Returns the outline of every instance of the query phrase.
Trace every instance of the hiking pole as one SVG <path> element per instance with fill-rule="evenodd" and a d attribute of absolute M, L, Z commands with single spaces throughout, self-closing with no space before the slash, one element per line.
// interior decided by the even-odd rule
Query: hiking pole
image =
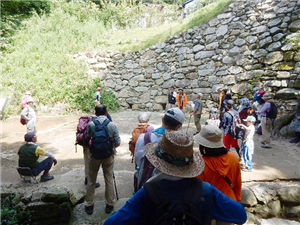
<path fill-rule="evenodd" d="M 191 119 L 191 115 L 190 115 L 188 124 L 186 133 L 187 135 L 188 131 Z"/>
<path fill-rule="evenodd" d="M 115 189 L 116 195 L 117 200 L 119 200 L 118 192 L 117 189 L 115 175 L 113 170 L 113 177 Z"/>

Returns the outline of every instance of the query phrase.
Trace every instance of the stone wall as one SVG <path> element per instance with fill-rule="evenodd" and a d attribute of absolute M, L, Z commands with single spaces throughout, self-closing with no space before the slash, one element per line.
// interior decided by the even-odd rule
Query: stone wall
<path fill-rule="evenodd" d="M 182 87 L 187 94 L 190 101 L 195 99 L 194 93 L 200 92 L 204 93 L 204 106 L 209 108 L 214 105 L 216 86 L 224 86 L 229 88 L 235 100 L 243 96 L 251 97 L 251 88 L 256 87 L 263 88 L 278 99 L 283 99 L 285 104 L 295 104 L 293 92 L 300 89 L 300 51 L 292 50 L 295 46 L 287 41 L 295 38 L 300 27 L 300 0 L 258 0 L 252 1 L 236 0 L 221 14 L 205 23 L 171 37 L 166 41 L 137 52 L 130 52 L 94 51 L 76 54 L 73 58 L 86 60 L 89 67 L 88 74 L 94 78 L 100 78 L 102 84 L 114 92 L 122 107 L 143 110 L 162 110 L 166 105 L 168 89 L 172 86 Z"/>
<path fill-rule="evenodd" d="M 85 193 L 75 189 L 69 190 L 64 187 L 38 187 L 32 184 L 31 188 L 19 186 L 18 188 L 6 187 L 1 186 L 1 202 L 3 208 L 3 201 L 9 196 L 13 194 L 15 196 L 10 200 L 16 206 L 15 210 L 20 214 L 25 211 L 29 212 L 31 220 L 30 224 L 43 224 L 47 225 L 56 224 L 64 225 L 101 224 L 109 215 L 105 213 L 105 200 L 95 201 L 94 211 L 93 215 L 87 215 L 84 209 L 84 199 Z M 249 183 L 243 183 L 242 192 L 242 203 L 246 210 L 248 217 L 246 224 L 264 224 L 262 225 L 300 224 L 296 222 L 289 222 L 300 219 L 300 182 L 251 182 Z M 115 211 L 122 207 L 128 199 L 123 198 L 117 201 L 114 209 Z"/>

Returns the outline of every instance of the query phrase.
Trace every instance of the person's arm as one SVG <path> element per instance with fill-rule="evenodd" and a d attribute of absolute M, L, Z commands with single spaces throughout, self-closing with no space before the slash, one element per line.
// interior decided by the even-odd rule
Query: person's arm
<path fill-rule="evenodd" d="M 246 130 L 250 130 L 250 128 L 241 123 L 240 122 L 239 126 L 244 129 Z"/>
<path fill-rule="evenodd" d="M 195 115 L 198 110 L 199 110 L 200 106 L 199 102 L 197 100 L 196 103 L 194 107 L 194 111 L 189 115 Z"/>
<path fill-rule="evenodd" d="M 35 155 L 38 156 L 47 156 L 53 159 L 54 161 L 54 165 L 56 165 L 57 161 L 54 155 L 50 152 L 46 152 L 45 150 L 38 146 L 35 152 Z"/>
<path fill-rule="evenodd" d="M 270 107 L 270 103 L 269 102 L 265 102 L 265 103 L 258 113 L 259 114 L 267 113 L 269 111 Z"/>
<path fill-rule="evenodd" d="M 113 139 L 114 147 L 116 148 L 120 146 L 121 140 L 119 134 L 119 132 L 115 124 L 111 122 L 111 124 L 113 127 Z"/>
<path fill-rule="evenodd" d="M 110 224 L 117 225 L 128 225 L 139 224 L 143 224 L 142 215 L 144 209 L 145 203 L 146 194 L 144 188 L 142 188 L 128 200 L 124 206 L 116 212 L 114 213 L 109 217 L 108 217 L 104 223 L 104 225 L 112 225 Z"/>
<path fill-rule="evenodd" d="M 29 109 L 27 105 L 24 109 L 23 107 L 23 110 L 21 112 L 21 117 L 24 119 L 29 121 L 29 120 L 32 118 L 28 117 L 29 113 Z"/>
<path fill-rule="evenodd" d="M 223 194 L 213 186 L 211 184 L 212 190 L 212 217 L 217 220 L 232 223 L 238 224 L 242 224 L 246 222 L 247 220 L 247 216 L 246 212 L 241 203 L 238 202 L 231 199 L 225 195 Z"/>

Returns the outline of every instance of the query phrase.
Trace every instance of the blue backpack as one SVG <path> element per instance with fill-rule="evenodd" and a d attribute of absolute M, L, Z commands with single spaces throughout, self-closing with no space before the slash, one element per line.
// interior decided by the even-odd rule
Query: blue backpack
<path fill-rule="evenodd" d="M 91 140 L 90 149 L 93 158 L 98 159 L 105 159 L 109 157 L 113 154 L 113 144 L 111 138 L 110 138 L 107 126 L 110 122 L 108 119 L 105 119 L 102 124 L 95 118 L 93 121 L 95 125 L 95 129 Z"/>

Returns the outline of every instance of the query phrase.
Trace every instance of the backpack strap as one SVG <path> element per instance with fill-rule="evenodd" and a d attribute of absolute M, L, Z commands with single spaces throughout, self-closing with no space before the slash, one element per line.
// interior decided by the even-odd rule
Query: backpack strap
<path fill-rule="evenodd" d="M 149 194 L 149 199 L 153 202 L 155 206 L 159 206 L 164 204 L 168 202 L 170 202 L 169 201 L 165 195 L 163 193 L 157 181 L 153 181 L 145 183 L 143 187 L 145 188 L 147 194 Z"/>
<path fill-rule="evenodd" d="M 144 136 L 144 145 L 145 145 L 151 142 L 151 134 L 152 132 L 151 131 L 147 131 Z"/>
<path fill-rule="evenodd" d="M 110 120 L 109 119 L 105 119 L 102 124 L 101 124 L 97 118 L 97 117 L 93 119 L 93 121 L 95 125 L 95 126 L 102 125 L 104 128 L 106 132 L 110 139 L 108 128 L 109 127 L 107 127 L 110 122 Z"/>
<path fill-rule="evenodd" d="M 201 199 L 202 191 L 202 180 L 201 180 L 197 178 L 192 178 L 189 183 L 189 185 L 185 193 L 184 200 L 193 204 L 194 205 L 199 205 Z"/>
<path fill-rule="evenodd" d="M 231 189 L 233 189 L 233 185 L 229 178 L 226 176 L 227 177 L 223 177 L 223 178 L 227 184 L 228 184 Z"/>

